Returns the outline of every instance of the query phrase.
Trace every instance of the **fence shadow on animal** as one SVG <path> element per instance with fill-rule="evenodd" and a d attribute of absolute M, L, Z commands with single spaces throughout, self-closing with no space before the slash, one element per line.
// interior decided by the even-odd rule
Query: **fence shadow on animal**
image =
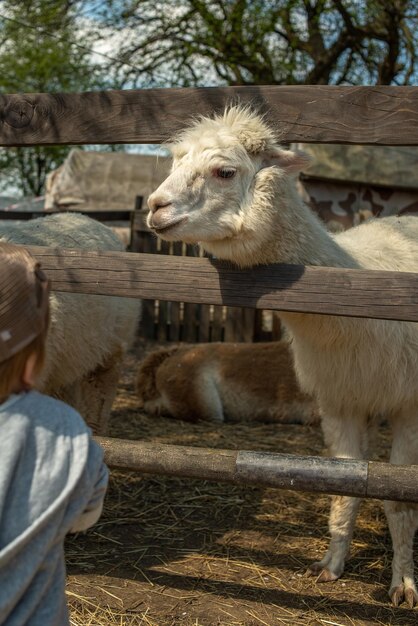
<path fill-rule="evenodd" d="M 267 310 L 257 310 L 251 307 L 231 307 L 155 299 L 144 301 L 140 327 L 140 337 L 151 340 L 157 340 L 161 343 L 168 342 L 244 342 L 278 340 L 282 337 L 280 320 L 275 312 Z M 155 236 L 146 224 L 147 209 L 139 209 L 135 211 L 132 222 L 132 230 L 130 250 L 136 252 L 173 256 L 202 258 L 210 256 L 200 250 L 198 246 L 177 242 L 165 242 Z"/>

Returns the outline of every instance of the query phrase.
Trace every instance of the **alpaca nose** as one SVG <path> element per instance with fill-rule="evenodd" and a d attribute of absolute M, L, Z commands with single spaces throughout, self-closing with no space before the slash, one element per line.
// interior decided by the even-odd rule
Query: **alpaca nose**
<path fill-rule="evenodd" d="M 170 206 L 171 202 L 168 198 L 163 198 L 165 197 L 157 195 L 154 193 L 149 196 L 148 201 L 148 206 L 151 213 L 155 213 L 156 212 L 160 209 Z"/>

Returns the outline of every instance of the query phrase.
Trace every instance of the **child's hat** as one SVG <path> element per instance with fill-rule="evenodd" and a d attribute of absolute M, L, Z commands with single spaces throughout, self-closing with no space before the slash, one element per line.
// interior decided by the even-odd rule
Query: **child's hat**
<path fill-rule="evenodd" d="M 37 337 L 45 328 L 48 322 L 49 282 L 39 264 L 25 248 L 7 243 L 0 242 L 0 362 L 5 361 L 21 350 Z"/>

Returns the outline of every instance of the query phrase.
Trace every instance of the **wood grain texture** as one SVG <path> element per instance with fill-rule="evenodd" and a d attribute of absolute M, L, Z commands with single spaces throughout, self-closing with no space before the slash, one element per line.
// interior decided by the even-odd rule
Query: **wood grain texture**
<path fill-rule="evenodd" d="M 134 211 L 115 211 L 111 210 L 109 211 L 101 210 L 97 211 L 91 210 L 65 209 L 67 210 L 54 210 L 50 211 L 38 210 L 31 211 L 17 210 L 0 210 L 0 220 L 13 220 L 26 221 L 28 220 L 55 214 L 59 214 L 67 212 L 74 212 L 82 214 L 102 222 L 126 221 L 131 222 Z"/>
<path fill-rule="evenodd" d="M 193 447 L 96 437 L 96 441 L 104 448 L 106 462 L 110 467 L 159 475 L 164 475 L 230 482 L 247 485 L 257 485 L 292 490 L 404 501 L 418 502 L 418 466 L 398 466 L 385 463 L 356 460 L 293 455 L 265 452 L 241 451 Z"/>
<path fill-rule="evenodd" d="M 416 474 L 417 466 L 394 466 L 387 463 L 369 462 L 366 497 L 379 498 L 383 492 L 387 499 L 416 502 L 418 494 L 418 477 Z"/>
<path fill-rule="evenodd" d="M 49 248 L 29 247 L 31 251 L 41 262 L 51 279 L 54 290 L 59 291 L 100 294 L 196 303 L 217 304 L 265 309 L 411 321 L 418 321 L 418 274 L 402 272 L 390 272 L 282 265 L 261 266 L 246 270 L 240 270 L 226 263 L 205 258 L 197 258 L 115 252 L 89 252 L 77 250 L 56 250 Z"/>
<path fill-rule="evenodd" d="M 181 307 L 179 302 L 170 302 L 170 318 L 169 341 L 180 341 L 181 335 Z M 183 252 L 183 246 L 182 242 L 173 242 L 172 250 L 173 256 L 182 256 Z"/>
<path fill-rule="evenodd" d="M 341 86 L 246 86 L 242 87 L 183 88 L 94 92 L 68 94 L 22 94 L 0 95 L 0 145 L 7 146 L 58 144 L 158 143 L 165 142 L 188 122 L 191 115 L 206 114 L 221 110 L 229 102 L 239 100 L 259 107 L 276 129 L 281 142 L 302 142 L 396 145 L 418 145 L 418 88 L 389 86 L 359 87 Z"/>
<path fill-rule="evenodd" d="M 181 477 L 200 478 L 211 480 L 234 480 L 237 451 L 182 446 L 99 437 L 95 437 L 96 441 L 104 448 L 106 462 L 110 467 L 131 470 L 160 475 L 172 475 Z"/>
<path fill-rule="evenodd" d="M 237 456 L 236 473 L 240 481 L 250 484 L 261 484 L 284 489 L 334 494 L 335 495 L 348 495 L 365 496 L 367 492 L 367 485 L 368 465 L 367 461 L 281 454 L 265 452 L 240 451 Z M 416 496 L 418 500 L 418 488 Z"/>
<path fill-rule="evenodd" d="M 151 298 L 143 298 L 142 307 L 142 312 L 139 325 L 140 331 L 140 336 L 149 339 L 155 339 L 156 323 L 156 310 L 155 312 L 156 305 L 155 300 L 152 296 Z M 148 254 L 154 258 L 157 258 L 157 242 L 156 238 L 150 238 L 146 233 L 139 231 L 137 234 L 137 239 L 135 242 L 135 250 L 142 250 L 142 252 Z M 52 274 L 51 276 L 54 283 L 54 280 Z"/>

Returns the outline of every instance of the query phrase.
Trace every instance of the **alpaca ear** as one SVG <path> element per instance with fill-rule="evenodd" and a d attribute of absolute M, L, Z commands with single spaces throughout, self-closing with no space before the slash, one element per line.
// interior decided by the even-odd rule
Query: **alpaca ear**
<path fill-rule="evenodd" d="M 264 156 L 263 161 L 263 167 L 277 166 L 284 170 L 286 173 L 293 174 L 297 173 L 310 166 L 311 161 L 311 157 L 307 154 L 301 151 L 294 151 L 277 148 L 276 150 L 267 152 Z"/>

